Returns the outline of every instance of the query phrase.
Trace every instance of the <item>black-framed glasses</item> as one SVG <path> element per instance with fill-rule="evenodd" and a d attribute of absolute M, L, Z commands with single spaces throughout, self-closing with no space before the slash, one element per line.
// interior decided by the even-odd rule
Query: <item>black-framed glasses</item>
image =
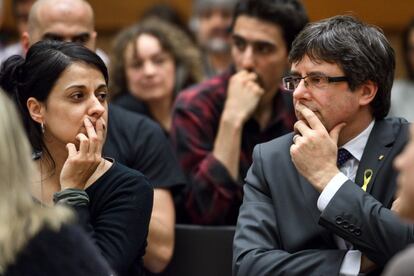
<path fill-rule="evenodd" d="M 326 87 L 329 83 L 344 82 L 348 81 L 348 78 L 345 76 L 331 77 L 319 74 L 312 74 L 304 77 L 294 76 L 288 76 L 283 78 L 283 85 L 286 90 L 290 91 L 294 91 L 298 86 L 301 80 L 303 79 L 306 87 L 310 88 L 314 87 L 315 88 L 322 89 Z"/>

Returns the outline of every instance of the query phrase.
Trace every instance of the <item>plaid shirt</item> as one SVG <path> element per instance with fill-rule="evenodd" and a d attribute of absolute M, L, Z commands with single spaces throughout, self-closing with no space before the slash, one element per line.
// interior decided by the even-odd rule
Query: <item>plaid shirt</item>
<path fill-rule="evenodd" d="M 227 88 L 232 72 L 228 71 L 189 89 L 179 94 L 176 100 L 173 118 L 173 125 L 171 133 L 171 138 L 181 165 L 188 178 L 189 184 L 185 198 L 185 210 L 191 223 L 200 224 L 221 225 L 225 224 L 235 225 L 243 196 L 242 189 L 243 180 L 252 162 L 252 152 L 255 145 L 272 139 L 287 133 L 293 130 L 293 125 L 296 120 L 294 113 L 291 94 L 279 91 L 274 98 L 274 107 L 271 121 L 265 129 L 261 130 L 259 124 L 253 119 L 248 120 L 243 127 L 239 172 L 240 180 L 234 181 L 227 170 L 213 155 L 214 142 L 217 134 L 220 120 L 227 94 Z"/>

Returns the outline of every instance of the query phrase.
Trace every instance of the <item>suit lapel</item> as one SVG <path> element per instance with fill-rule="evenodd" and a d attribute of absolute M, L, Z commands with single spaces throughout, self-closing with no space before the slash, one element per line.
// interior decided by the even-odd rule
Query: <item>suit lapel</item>
<path fill-rule="evenodd" d="M 369 137 L 362 156 L 360 163 L 358 167 L 357 173 L 355 181 L 360 187 L 367 183 L 367 187 L 366 192 L 371 193 L 374 186 L 376 177 L 381 168 L 385 162 L 391 149 L 396 137 L 391 125 L 387 123 L 384 119 L 376 122 L 373 128 Z M 370 172 L 373 174 L 369 177 Z"/>

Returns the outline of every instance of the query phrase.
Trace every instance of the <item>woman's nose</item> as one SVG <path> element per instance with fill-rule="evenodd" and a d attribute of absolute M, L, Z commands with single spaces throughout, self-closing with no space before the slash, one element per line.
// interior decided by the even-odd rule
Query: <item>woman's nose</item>
<path fill-rule="evenodd" d="M 147 75 L 151 75 L 155 74 L 156 70 L 157 70 L 155 65 L 151 62 L 145 62 L 143 68 L 144 74 Z"/>
<path fill-rule="evenodd" d="M 87 114 L 96 118 L 97 118 L 101 117 L 104 112 L 106 111 L 106 107 L 105 104 L 100 101 L 99 100 L 95 95 L 93 98 L 93 102 L 92 102 L 88 113 L 90 114 Z"/>

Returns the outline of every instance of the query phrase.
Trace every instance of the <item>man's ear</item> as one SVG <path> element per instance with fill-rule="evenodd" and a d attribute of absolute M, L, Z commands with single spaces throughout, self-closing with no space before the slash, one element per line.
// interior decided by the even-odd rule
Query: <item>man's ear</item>
<path fill-rule="evenodd" d="M 34 97 L 30 97 L 27 101 L 27 107 L 30 115 L 32 119 L 36 122 L 40 124 L 44 123 L 44 112 L 45 108 L 44 104 L 40 102 L 36 99 Z"/>
<path fill-rule="evenodd" d="M 370 81 L 366 81 L 363 85 L 362 83 L 361 87 L 359 103 L 361 106 L 368 105 L 372 102 L 376 95 L 378 90 L 378 85 L 375 83 L 369 80 Z"/>
<path fill-rule="evenodd" d="M 29 33 L 27 32 L 23 32 L 21 36 L 21 43 L 24 53 L 24 55 L 26 55 L 28 50 L 30 46 L 30 40 Z"/>

